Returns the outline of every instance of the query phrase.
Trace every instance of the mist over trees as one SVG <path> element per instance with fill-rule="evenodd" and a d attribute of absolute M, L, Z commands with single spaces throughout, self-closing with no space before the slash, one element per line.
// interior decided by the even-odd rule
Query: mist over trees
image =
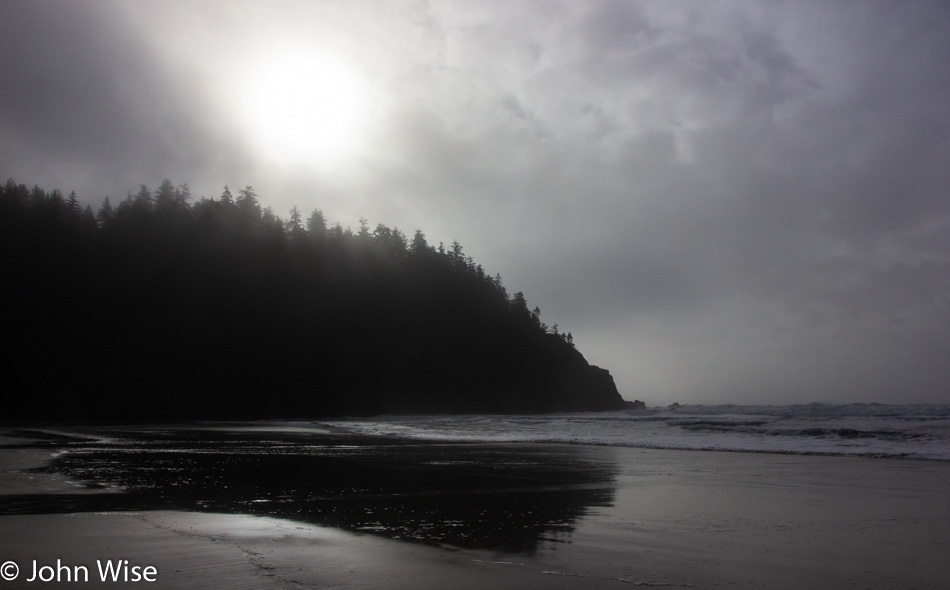
<path fill-rule="evenodd" d="M 286 221 L 264 206 L 251 186 L 194 201 L 187 186 L 165 181 L 154 191 L 143 185 L 118 203 L 105 199 L 97 212 L 76 197 L 8 181 L 0 189 L 0 261 L 4 278 L 6 416 L 10 419 L 46 420 L 312 417 L 349 414 L 465 412 L 532 412 L 611 409 L 623 406 L 609 372 L 589 365 L 573 344 L 571 335 L 541 322 L 539 309 L 530 310 L 523 293 L 508 294 L 499 276 L 489 276 L 457 243 L 432 245 L 420 230 L 410 236 L 381 224 L 371 227 L 364 218 L 356 231 L 329 224 L 320 209 L 305 213 L 294 206 Z"/>

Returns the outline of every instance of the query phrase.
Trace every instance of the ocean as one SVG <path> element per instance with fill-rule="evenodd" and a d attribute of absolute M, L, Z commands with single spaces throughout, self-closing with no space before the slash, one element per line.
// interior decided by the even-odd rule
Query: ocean
<path fill-rule="evenodd" d="M 678 409 L 540 415 L 398 416 L 320 420 L 66 426 L 0 431 L 0 524 L 5 532 L 0 549 L 6 560 L 83 563 L 123 547 L 122 559 L 153 565 L 173 587 L 212 587 L 230 573 L 229 585 L 325 587 L 443 587 L 467 580 L 470 587 L 614 588 L 619 583 L 638 586 L 812 588 L 950 588 L 946 533 L 950 528 L 950 406 L 810 405 L 786 406 L 685 406 Z"/>
<path fill-rule="evenodd" d="M 537 415 L 395 416 L 325 421 L 312 425 L 337 432 L 434 442 L 561 443 L 641 448 L 853 456 L 950 461 L 950 405 L 813 404 L 779 406 L 687 405 L 675 410 L 663 408 L 609 412 Z"/>

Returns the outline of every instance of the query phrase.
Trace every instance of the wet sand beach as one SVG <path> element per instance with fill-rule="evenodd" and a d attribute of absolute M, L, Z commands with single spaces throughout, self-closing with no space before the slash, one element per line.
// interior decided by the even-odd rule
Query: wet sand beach
<path fill-rule="evenodd" d="M 624 588 L 632 585 L 701 588 L 949 588 L 950 466 L 939 462 L 532 444 L 420 444 L 286 431 L 157 429 L 149 432 L 108 432 L 95 444 L 8 436 L 0 439 L 0 562 L 15 561 L 21 569 L 17 581 L 0 581 L 0 588 L 67 587 L 74 582 L 28 582 L 33 565 L 86 565 L 91 580 L 82 587 L 116 587 L 116 582 L 98 583 L 97 560 L 124 560 L 158 570 L 156 588 L 487 588 Z M 55 472 L 30 470 L 55 457 Z"/>

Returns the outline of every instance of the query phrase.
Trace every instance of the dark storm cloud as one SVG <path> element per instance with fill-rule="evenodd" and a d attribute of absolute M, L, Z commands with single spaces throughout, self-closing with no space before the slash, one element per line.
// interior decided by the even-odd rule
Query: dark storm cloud
<path fill-rule="evenodd" d="M 2 172 L 24 181 L 79 189 L 77 182 L 113 193 L 169 177 L 214 197 L 224 182 L 255 185 L 276 210 L 324 208 L 331 220 L 352 225 L 361 216 L 411 232 L 419 226 L 435 241 L 458 239 L 474 258 L 542 309 L 542 319 L 570 331 L 589 360 L 611 369 L 625 395 L 654 402 L 947 401 L 950 373 L 939 359 L 950 357 L 950 116 L 950 12 L 941 3 L 529 2 L 361 2 L 316 4 L 289 0 L 280 4 L 248 2 L 8 3 L 2 44 L 0 106 Z M 347 170 L 273 165 L 255 154 L 227 103 L 243 89 L 242 66 L 255 50 L 298 34 L 327 41 L 358 63 L 373 85 L 377 119 L 369 147 Z"/>

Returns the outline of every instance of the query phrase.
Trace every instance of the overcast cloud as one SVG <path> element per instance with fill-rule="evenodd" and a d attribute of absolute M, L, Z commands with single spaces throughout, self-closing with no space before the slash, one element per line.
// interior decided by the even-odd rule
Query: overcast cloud
<path fill-rule="evenodd" d="M 292 206 L 323 209 L 330 221 L 356 227 L 359 216 L 411 233 L 420 227 L 432 242 L 459 240 L 469 255 L 542 310 L 542 319 L 572 333 L 588 360 L 611 370 L 623 395 L 650 403 L 950 402 L 950 31 L 950 10 L 942 2 L 625 2 L 621 1 L 373 2 L 103 1 L 3 1 L 0 15 L 0 175 L 30 184 L 75 191 L 94 206 L 165 179 L 189 183 L 195 196 L 218 197 L 224 185 L 251 185 L 283 217 Z M 299 161 L 265 152 L 236 105 L 259 81 L 248 67 L 271 49 L 301 40 L 347 62 L 366 82 L 358 142 L 347 158 Z"/>

